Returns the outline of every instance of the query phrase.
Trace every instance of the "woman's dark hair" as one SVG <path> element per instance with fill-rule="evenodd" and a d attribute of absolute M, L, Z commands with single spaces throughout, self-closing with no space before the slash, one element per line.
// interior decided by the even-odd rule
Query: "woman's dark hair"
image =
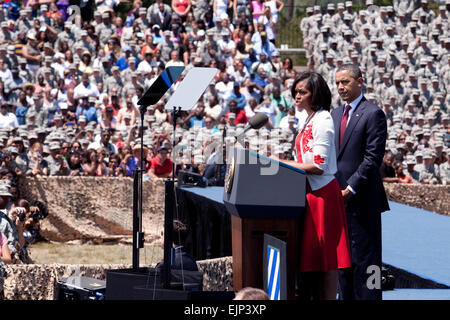
<path fill-rule="evenodd" d="M 332 99 L 331 98 L 331 92 L 324 78 L 319 74 L 315 72 L 305 71 L 300 74 L 294 81 L 291 90 L 292 97 L 295 99 L 296 86 L 299 82 L 303 81 L 307 81 L 307 87 L 309 91 L 311 91 L 312 110 L 317 111 L 322 108 L 329 112 Z"/>
<path fill-rule="evenodd" d="M 249 29 L 249 24 L 248 26 L 247 22 L 243 21 L 241 21 L 239 25 L 239 29 L 245 30 L 243 31 L 246 33 L 248 33 Z"/>
<path fill-rule="evenodd" d="M 246 53 L 245 48 L 245 43 L 243 41 L 239 41 L 236 45 L 237 50 L 241 53 Z"/>
<path fill-rule="evenodd" d="M 292 69 L 293 67 L 293 61 L 290 57 L 286 57 L 288 58 L 285 58 L 285 62 L 287 60 L 289 63 L 289 67 L 287 68 Z"/>
<path fill-rule="evenodd" d="M 67 160 L 69 167 L 70 170 L 74 170 L 81 169 L 82 158 L 82 154 L 79 152 L 75 150 L 73 150 L 69 152 L 69 155 Z M 78 155 L 80 158 L 80 162 L 77 164 L 72 163 L 72 155 Z"/>

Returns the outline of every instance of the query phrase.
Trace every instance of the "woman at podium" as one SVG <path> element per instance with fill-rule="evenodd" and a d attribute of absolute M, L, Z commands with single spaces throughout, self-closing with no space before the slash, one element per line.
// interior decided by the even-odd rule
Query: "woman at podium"
<path fill-rule="evenodd" d="M 301 272 L 299 288 L 301 297 L 309 299 L 332 300 L 336 299 L 338 280 L 338 274 L 337 269 L 351 267 L 350 247 L 344 202 L 339 185 L 334 176 L 337 170 L 334 127 L 332 118 L 329 112 L 331 101 L 331 93 L 326 82 L 320 74 L 313 72 L 304 72 L 297 77 L 293 84 L 291 92 L 299 111 L 304 110 L 307 115 L 306 120 L 299 124 L 299 132 L 296 138 L 296 161 L 283 161 L 305 171 L 307 179 L 306 194 L 307 204 L 301 237 L 299 267 L 298 271 Z"/>

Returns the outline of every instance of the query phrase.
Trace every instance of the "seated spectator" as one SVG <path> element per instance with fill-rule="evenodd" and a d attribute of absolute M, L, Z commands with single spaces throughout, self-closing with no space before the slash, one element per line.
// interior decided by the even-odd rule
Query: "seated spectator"
<path fill-rule="evenodd" d="M 130 125 L 134 125 L 139 118 L 140 117 L 140 113 L 138 109 L 134 106 L 132 99 L 134 94 L 128 93 L 126 97 L 126 101 L 125 108 L 120 109 L 118 112 L 117 118 L 117 122 L 119 127 L 124 125 L 124 121 L 125 115 L 129 115 L 130 117 Z"/>
<path fill-rule="evenodd" d="M 3 102 L 0 106 L 0 128 L 11 127 L 16 128 L 20 127 L 16 116 L 14 113 L 10 112 L 10 105 L 6 104 L 6 102 Z"/>
<path fill-rule="evenodd" d="M 269 118 L 268 124 L 270 127 L 274 127 L 275 122 L 275 118 L 277 114 L 277 109 L 271 102 L 269 98 L 267 98 L 261 103 L 255 107 L 254 111 L 257 112 L 262 112 L 266 114 Z"/>
<path fill-rule="evenodd" d="M 153 158 L 151 160 L 150 164 L 150 168 L 146 175 L 152 178 L 169 178 L 172 173 L 172 160 L 168 156 L 168 149 L 164 146 L 160 146 L 157 150 L 157 155 Z"/>
<path fill-rule="evenodd" d="M 109 155 L 118 153 L 117 152 L 117 147 L 113 144 L 110 141 L 113 132 L 114 131 L 110 129 L 106 129 L 101 131 L 100 140 L 96 141 L 93 142 L 89 144 L 88 149 L 92 149 L 96 150 L 99 148 L 104 148 Z"/>
<path fill-rule="evenodd" d="M 197 107 L 190 111 L 188 115 L 184 120 L 184 122 L 189 125 L 188 126 L 189 128 L 200 127 L 204 127 L 204 116 L 205 118 L 204 105 L 199 102 L 197 105 Z"/>
<path fill-rule="evenodd" d="M 208 102 L 205 107 L 205 113 L 206 115 L 211 117 L 216 121 L 218 120 L 220 115 L 222 111 L 222 107 L 219 103 L 216 96 L 215 95 L 211 95 L 208 99 Z"/>
<path fill-rule="evenodd" d="M 40 143 L 36 142 L 32 147 L 30 151 L 31 156 L 30 157 L 29 165 L 29 169 L 26 175 L 37 176 L 41 175 L 46 176 L 49 174 L 48 169 L 48 164 L 44 158 L 43 157 L 43 149 Z"/>
<path fill-rule="evenodd" d="M 172 0 L 171 5 L 172 10 L 176 13 L 184 20 L 185 20 L 187 14 L 190 12 L 191 8 L 191 1 L 189 0 Z"/>
<path fill-rule="evenodd" d="M 114 154 L 109 157 L 109 158 L 107 170 L 107 176 L 112 177 L 116 177 L 123 176 L 121 166 L 120 168 L 121 160 L 121 159 L 119 155 L 118 154 Z"/>
<path fill-rule="evenodd" d="M 78 176 L 83 175 L 82 157 L 81 156 L 80 152 L 75 150 L 71 150 L 73 151 L 70 151 L 68 156 L 67 158 L 68 164 L 70 171 L 69 175 L 72 176 Z"/>
<path fill-rule="evenodd" d="M 218 132 L 218 128 L 215 125 L 215 121 L 212 117 L 207 115 L 206 117 L 205 115 L 205 127 L 204 127 L 206 130 L 210 130 L 209 134 L 213 134 L 217 132 Z"/>
<path fill-rule="evenodd" d="M 230 95 L 229 100 L 235 100 L 237 103 L 237 108 L 241 110 L 243 110 L 247 104 L 247 100 L 245 96 L 240 92 L 240 85 L 238 82 L 234 82 L 233 89 L 233 93 Z"/>
<path fill-rule="evenodd" d="M 59 143 L 57 142 L 52 142 L 49 147 L 50 155 L 45 158 L 46 163 L 47 161 L 48 167 L 48 174 L 51 176 L 59 175 L 57 176 L 65 175 L 69 175 L 70 171 L 66 159 L 60 154 L 61 148 Z"/>
<path fill-rule="evenodd" d="M 394 165 L 395 172 L 399 183 L 405 183 L 409 184 L 412 183 L 412 178 L 404 173 L 403 170 L 403 166 L 402 162 L 395 162 Z"/>
<path fill-rule="evenodd" d="M 142 167 L 145 174 L 147 167 L 147 162 L 148 148 L 144 146 L 142 151 L 143 153 L 143 160 L 144 158 L 143 165 L 141 162 L 141 149 L 140 145 L 137 145 L 132 148 L 132 153 L 125 156 L 121 163 L 125 173 L 125 176 L 133 176 L 134 170 L 142 165 Z"/>
<path fill-rule="evenodd" d="M 93 101 L 95 105 L 95 102 L 94 97 L 84 97 L 81 99 L 81 103 L 79 107 L 77 108 L 76 113 L 77 118 L 79 119 L 82 114 L 85 118 L 87 122 L 91 122 L 91 121 L 96 123 L 98 122 L 97 117 L 97 110 L 92 104 Z M 91 103 L 90 105 L 90 101 L 91 99 Z"/>
<path fill-rule="evenodd" d="M 265 92 L 265 89 L 268 84 L 269 86 L 270 81 L 269 80 L 268 75 L 264 70 L 263 68 L 260 68 L 255 76 L 254 82 L 253 83 L 260 92 L 260 94 Z"/>
<path fill-rule="evenodd" d="M 412 183 L 419 183 L 419 172 L 415 170 L 416 160 L 414 156 L 415 155 L 407 155 L 406 159 L 407 171 L 405 174 L 411 178 Z"/>
<path fill-rule="evenodd" d="M 398 182 L 399 179 L 396 177 L 395 170 L 393 166 L 394 159 L 394 155 L 392 152 L 388 151 L 385 155 L 383 159 L 383 163 L 381 164 L 380 171 L 383 183 L 384 182 Z"/>
<path fill-rule="evenodd" d="M 260 54 L 259 58 L 260 59 L 256 61 L 251 65 L 251 69 L 250 71 L 253 76 L 253 77 L 257 77 L 260 72 L 261 69 L 265 72 L 267 76 L 271 75 L 273 72 L 277 72 L 275 67 L 265 52 L 264 52 Z"/>
<path fill-rule="evenodd" d="M 449 148 L 447 148 L 446 151 L 447 161 L 439 166 L 441 180 L 443 185 L 449 185 L 450 183 L 450 159 Z"/>
<path fill-rule="evenodd" d="M 287 78 L 295 79 L 297 75 L 297 71 L 294 68 L 293 62 L 291 58 L 290 59 L 289 57 L 284 59 L 283 67 L 279 70 L 281 78 L 284 79 L 289 79 Z"/>
<path fill-rule="evenodd" d="M 263 52 L 270 59 L 271 59 L 273 54 L 276 50 L 276 48 L 273 42 L 269 41 L 267 33 L 264 31 L 260 32 L 261 40 L 261 41 L 256 43 L 254 47 L 255 53 L 257 57 L 260 57 Z"/>
<path fill-rule="evenodd" d="M 229 119 L 230 114 L 233 114 L 234 120 L 233 125 L 242 124 L 246 124 L 248 121 L 246 114 L 246 111 L 243 109 L 239 109 L 237 105 L 237 101 L 235 99 L 231 99 L 228 103 L 228 107 L 230 111 L 225 114 L 225 118 Z"/>
<path fill-rule="evenodd" d="M 258 104 L 256 99 L 252 97 L 252 98 L 249 99 L 249 103 L 248 104 L 245 108 L 246 115 L 248 119 L 249 119 L 255 115 L 255 108 L 256 108 Z"/>
<path fill-rule="evenodd" d="M 433 151 L 429 149 L 425 149 L 423 152 L 423 160 L 424 164 L 422 168 L 419 172 L 419 182 L 425 184 L 439 184 L 441 183 L 440 174 L 438 167 L 438 166 L 434 164 L 433 153 L 435 151 Z"/>
<path fill-rule="evenodd" d="M 102 164 L 100 160 L 99 161 L 99 156 L 96 150 L 94 149 L 89 149 L 86 154 L 86 156 L 82 165 L 82 171 L 84 176 L 102 176 L 104 172 L 102 170 Z"/>
<path fill-rule="evenodd" d="M 105 111 L 102 115 L 101 122 L 100 120 L 100 125 L 103 130 L 112 129 L 114 129 L 118 127 L 117 118 L 114 114 L 114 110 L 113 107 L 109 106 L 108 106 L 104 109 Z"/>

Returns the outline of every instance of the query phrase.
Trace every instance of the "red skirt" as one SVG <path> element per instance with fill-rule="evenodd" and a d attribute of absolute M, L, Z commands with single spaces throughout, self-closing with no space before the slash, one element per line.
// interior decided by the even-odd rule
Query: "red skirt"
<path fill-rule="evenodd" d="M 306 195 L 307 206 L 306 207 L 300 247 L 301 247 L 299 267 L 299 272 L 316 271 L 320 271 L 325 272 L 329 270 L 351 267 L 351 253 L 344 202 L 339 184 L 335 178 L 329 183 L 320 189 L 313 191 L 308 187 L 308 191 Z"/>

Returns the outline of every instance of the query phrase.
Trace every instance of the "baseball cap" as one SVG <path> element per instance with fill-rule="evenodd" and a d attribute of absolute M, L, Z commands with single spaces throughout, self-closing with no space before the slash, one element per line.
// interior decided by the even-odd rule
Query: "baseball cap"
<path fill-rule="evenodd" d="M 157 148 L 157 152 L 160 152 L 162 150 L 167 150 L 165 151 L 169 150 L 163 145 Z"/>
<path fill-rule="evenodd" d="M 8 189 L 7 185 L 0 185 L 0 196 L 6 196 L 11 197 L 13 196 L 9 191 L 9 187 Z"/>

